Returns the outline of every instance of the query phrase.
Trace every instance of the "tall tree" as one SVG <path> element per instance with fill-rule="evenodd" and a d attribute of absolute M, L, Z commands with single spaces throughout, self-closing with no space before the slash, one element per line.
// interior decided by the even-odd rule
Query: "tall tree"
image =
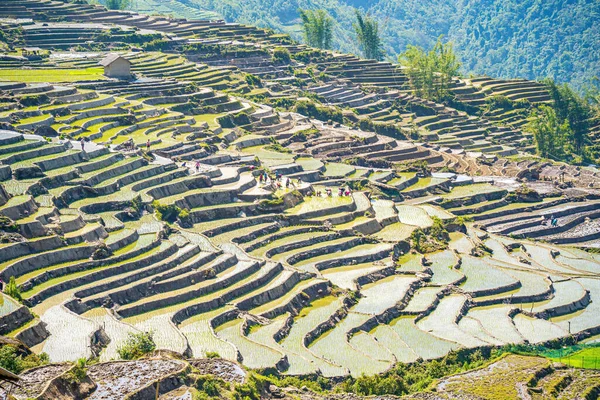
<path fill-rule="evenodd" d="M 560 122 L 567 121 L 572 131 L 572 135 L 568 138 L 572 145 L 576 154 L 582 155 L 585 147 L 589 142 L 589 136 L 591 125 L 591 118 L 593 114 L 592 108 L 589 102 L 581 96 L 573 91 L 567 84 L 558 85 L 551 79 L 543 80 L 553 100 L 552 105 Z"/>
<path fill-rule="evenodd" d="M 358 39 L 359 46 L 365 58 L 369 59 L 382 60 L 384 53 L 382 47 L 382 42 L 379 33 L 378 23 L 374 19 L 364 15 L 359 10 L 355 10 L 356 21 L 353 25 L 355 31 Z"/>
<path fill-rule="evenodd" d="M 308 45 L 314 47 L 324 49 L 330 49 L 332 44 L 333 26 L 333 19 L 328 15 L 326 11 L 322 9 L 316 10 L 299 10 L 300 16 L 302 20 L 302 26 L 305 40 Z"/>
<path fill-rule="evenodd" d="M 561 121 L 553 107 L 542 105 L 537 109 L 533 111 L 531 120 L 528 125 L 528 130 L 533 133 L 538 154 L 543 157 L 558 160 L 564 160 L 566 153 L 568 138 L 572 135 L 572 131 L 567 120 Z"/>
<path fill-rule="evenodd" d="M 406 51 L 399 56 L 399 62 L 407 68 L 407 73 L 412 87 L 419 96 L 434 100 L 442 100 L 448 96 L 448 89 L 453 77 L 458 75 L 461 64 L 458 59 L 454 51 L 452 43 L 443 43 L 441 35 L 432 49 L 428 52 L 421 47 L 409 45 Z"/>

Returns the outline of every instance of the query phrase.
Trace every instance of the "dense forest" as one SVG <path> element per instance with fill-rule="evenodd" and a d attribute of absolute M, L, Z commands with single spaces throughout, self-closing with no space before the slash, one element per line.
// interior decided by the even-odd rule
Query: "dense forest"
<path fill-rule="evenodd" d="M 298 40 L 303 39 L 299 9 L 325 9 L 334 20 L 332 48 L 347 52 L 358 53 L 359 47 L 353 27 L 356 7 L 379 22 L 385 55 L 392 61 L 410 45 L 432 48 L 440 34 L 452 41 L 463 66 L 462 72 L 509 78 L 516 77 L 531 79 L 550 77 L 559 82 L 568 82 L 577 88 L 581 88 L 600 72 L 600 1 L 595 0 L 432 0 L 426 1 L 404 0 L 177 0 L 188 6 L 216 12 L 227 20 L 268 27 L 289 33 Z"/>

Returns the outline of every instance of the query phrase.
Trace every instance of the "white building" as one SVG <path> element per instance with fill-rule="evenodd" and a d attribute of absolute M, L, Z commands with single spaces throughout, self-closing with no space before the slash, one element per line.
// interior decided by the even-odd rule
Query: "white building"
<path fill-rule="evenodd" d="M 123 57 L 117 54 L 109 54 L 103 59 L 98 64 L 104 67 L 104 75 L 111 78 L 126 79 L 131 77 L 131 62 Z"/>

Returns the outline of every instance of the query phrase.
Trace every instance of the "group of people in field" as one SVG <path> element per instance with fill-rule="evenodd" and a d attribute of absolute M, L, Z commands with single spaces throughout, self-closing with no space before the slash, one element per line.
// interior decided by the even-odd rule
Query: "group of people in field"
<path fill-rule="evenodd" d="M 558 225 L 558 218 L 555 218 L 554 215 L 551 215 L 547 220 L 545 216 L 542 216 L 540 221 L 541 225 L 548 225 L 552 227 L 557 227 Z"/>
<path fill-rule="evenodd" d="M 350 196 L 352 194 L 351 189 L 347 186 L 341 186 L 338 188 L 337 195 L 340 197 L 346 196 Z M 333 197 L 333 192 L 331 188 L 327 187 L 324 192 L 320 190 L 316 191 L 315 194 L 316 197 Z"/>

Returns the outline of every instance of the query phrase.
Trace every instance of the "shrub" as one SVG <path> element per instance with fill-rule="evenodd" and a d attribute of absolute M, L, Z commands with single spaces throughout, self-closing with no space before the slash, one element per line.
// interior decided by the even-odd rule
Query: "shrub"
<path fill-rule="evenodd" d="M 71 369 L 66 375 L 67 380 L 72 383 L 78 383 L 82 381 L 86 378 L 87 374 L 87 358 L 81 358 L 77 360 L 77 361 Z"/>
<path fill-rule="evenodd" d="M 218 352 L 214 352 L 211 351 L 207 352 L 206 353 L 206 358 L 210 358 L 208 359 L 215 358 L 221 358 L 220 354 Z"/>
<path fill-rule="evenodd" d="M 261 400 L 261 394 L 265 389 L 266 385 L 271 383 L 268 378 L 252 373 L 248 376 L 247 383 L 235 385 L 233 396 L 233 400 Z"/>
<path fill-rule="evenodd" d="M 417 251 L 424 254 L 447 248 L 449 237 L 448 231 L 446 229 L 442 220 L 434 216 L 432 218 L 433 222 L 432 226 L 426 229 L 418 228 L 413 231 L 410 237 L 412 247 Z"/>
<path fill-rule="evenodd" d="M 101 243 L 98 243 L 94 251 L 90 257 L 94 260 L 100 260 L 108 258 L 108 257 L 112 256 L 113 252 L 112 251 L 104 242 L 99 242 Z"/>
<path fill-rule="evenodd" d="M 33 353 L 28 355 L 24 358 L 18 354 L 18 349 L 12 345 L 7 345 L 0 347 L 0 367 L 4 368 L 16 374 L 18 374 L 24 370 L 47 364 L 49 361 L 48 356 L 45 352 L 38 355 Z"/>
<path fill-rule="evenodd" d="M 22 298 L 20 289 L 16 283 L 15 277 L 11 276 L 8 283 L 4 289 L 4 293 L 8 295 L 18 301 L 22 301 Z"/>
<path fill-rule="evenodd" d="M 250 86 L 256 87 L 260 87 L 262 86 L 262 82 L 260 78 L 255 75 L 247 73 L 244 76 L 246 83 Z"/>
<path fill-rule="evenodd" d="M 362 118 L 359 123 L 359 127 L 361 130 L 374 132 L 383 135 L 392 137 L 398 139 L 406 139 L 406 135 L 402 131 L 399 125 L 393 123 L 379 122 L 375 122 L 368 118 Z"/>
<path fill-rule="evenodd" d="M 489 110 L 493 110 L 500 109 L 509 110 L 513 108 L 513 103 L 510 99 L 505 96 L 501 95 L 495 95 L 486 99 L 486 102 L 488 106 Z"/>
<path fill-rule="evenodd" d="M 137 196 L 132 200 L 131 205 L 131 206 L 139 215 L 144 209 L 144 204 L 141 198 L 141 196 Z"/>
<path fill-rule="evenodd" d="M 189 226 L 191 222 L 190 217 L 190 212 L 187 208 L 182 210 L 181 211 L 178 217 L 181 224 L 187 226 Z"/>
<path fill-rule="evenodd" d="M 196 389 L 200 391 L 205 393 L 209 397 L 216 397 L 220 395 L 219 388 L 226 386 L 226 382 L 212 375 L 202 375 L 197 377 L 194 385 Z M 202 394 L 200 394 L 200 395 L 202 399 Z"/>
<path fill-rule="evenodd" d="M 297 113 L 302 114 L 309 117 L 318 119 L 322 121 L 329 121 L 329 120 L 341 123 L 343 122 L 343 116 L 342 112 L 338 108 L 321 106 L 318 105 L 312 101 L 306 100 L 301 100 L 296 103 L 295 110 Z"/>
<path fill-rule="evenodd" d="M 290 53 L 286 48 L 282 47 L 278 47 L 274 49 L 272 58 L 274 63 L 286 63 L 286 64 L 291 62 L 291 57 Z"/>
<path fill-rule="evenodd" d="M 155 200 L 152 204 L 153 207 L 156 211 L 157 219 L 168 222 L 174 222 L 179 216 L 182 211 L 182 209 L 174 204 L 166 205 L 161 204 L 159 201 Z"/>
<path fill-rule="evenodd" d="M 172 42 L 162 39 L 156 39 L 149 42 L 142 44 L 142 46 L 143 50 L 148 51 L 161 51 L 168 50 L 171 46 Z"/>
<path fill-rule="evenodd" d="M 314 49 L 310 49 L 312 50 L 307 50 L 299 52 L 293 55 L 292 56 L 293 59 L 297 60 L 306 64 L 311 62 L 314 61 L 318 61 L 323 59 L 323 54 L 320 50 Z"/>
<path fill-rule="evenodd" d="M 282 153 L 289 153 L 293 152 L 289 149 L 283 146 L 279 143 L 276 142 L 272 144 L 264 147 L 266 148 L 264 149 Z"/>
<path fill-rule="evenodd" d="M 217 118 L 217 121 L 222 128 L 232 128 L 238 126 L 247 125 L 251 123 L 249 116 L 246 112 L 243 111 L 235 114 L 227 114 L 223 116 Z"/>
<path fill-rule="evenodd" d="M 18 229 L 18 225 L 15 223 L 9 218 L 3 215 L 0 215 L 0 230 L 3 230 L 12 232 L 16 232 Z"/>
<path fill-rule="evenodd" d="M 0 348 L 0 367 L 10 371 L 17 374 L 21 372 L 23 369 L 21 362 L 21 358 L 17 356 L 17 349 L 11 345 L 7 345 Z"/>
<path fill-rule="evenodd" d="M 125 360 L 131 360 L 140 358 L 144 355 L 152 352 L 157 348 L 151 332 L 142 332 L 140 333 L 129 333 L 128 338 L 123 346 L 118 349 L 118 353 L 121 358 Z"/>
<path fill-rule="evenodd" d="M 305 142 L 306 140 L 318 137 L 320 134 L 319 130 L 315 128 L 310 128 L 308 129 L 302 130 L 294 133 L 290 138 L 291 143 L 292 142 Z"/>

